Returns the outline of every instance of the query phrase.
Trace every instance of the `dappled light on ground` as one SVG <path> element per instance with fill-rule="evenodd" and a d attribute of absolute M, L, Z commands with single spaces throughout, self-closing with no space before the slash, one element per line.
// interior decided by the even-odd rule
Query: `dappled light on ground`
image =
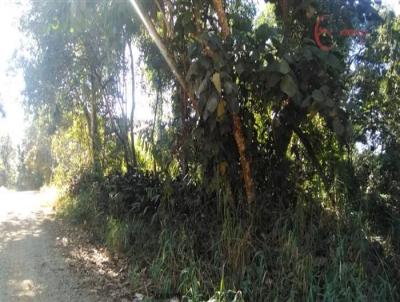
<path fill-rule="evenodd" d="M 108 249 L 93 243 L 90 234 L 79 228 L 74 227 L 67 224 L 63 224 L 63 229 L 59 231 L 65 236 L 57 238 L 57 244 L 62 250 L 68 264 L 72 270 L 77 272 L 81 277 L 83 283 L 92 288 L 92 290 L 98 293 L 107 293 L 108 301 L 128 302 L 132 297 L 129 289 L 130 285 L 128 274 L 128 263 L 127 258 L 120 255 L 111 255 Z"/>
<path fill-rule="evenodd" d="M 24 279 L 26 280 L 9 280 L 7 286 L 8 284 L 8 287 L 13 289 L 13 293 L 14 292 L 16 297 L 21 298 L 34 298 L 36 295 L 36 293 L 40 292 L 40 287 L 36 285 L 33 281 L 29 279 Z"/>
<path fill-rule="evenodd" d="M 48 190 L 41 192 L 15 192 L 1 189 L 0 197 L 0 301 L 10 302 L 17 301 L 97 301 L 79 290 L 80 286 L 79 280 L 75 279 L 68 271 L 68 266 L 55 250 L 56 242 L 54 231 L 54 216 L 52 212 L 51 202 L 57 194 L 54 190 Z"/>
<path fill-rule="evenodd" d="M 0 244 L 0 250 L 3 248 L 1 247 L 11 241 L 17 241 L 25 239 L 28 236 L 39 237 L 42 231 L 37 224 L 33 221 L 20 221 L 14 216 L 11 221 L 1 223 L 0 229 L 2 241 Z M 14 231 L 6 231 L 10 229 Z"/>

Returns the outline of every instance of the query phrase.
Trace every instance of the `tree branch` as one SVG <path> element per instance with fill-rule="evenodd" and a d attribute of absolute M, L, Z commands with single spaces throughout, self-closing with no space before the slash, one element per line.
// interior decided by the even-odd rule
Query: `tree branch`
<path fill-rule="evenodd" d="M 156 30 L 153 24 L 137 0 L 130 0 L 130 1 L 139 17 L 142 21 L 148 32 L 150 36 L 153 40 L 158 48 L 161 54 L 164 58 L 169 67 L 179 83 L 188 95 L 194 109 L 198 112 L 198 105 L 193 93 L 190 89 L 188 83 L 184 79 L 184 78 L 178 70 L 177 66 L 165 45 L 164 44 Z"/>
<path fill-rule="evenodd" d="M 225 40 L 230 34 L 230 30 L 229 25 L 225 12 L 222 2 L 222 0 L 213 0 L 213 5 L 218 17 L 218 21 L 221 28 L 222 35 Z"/>

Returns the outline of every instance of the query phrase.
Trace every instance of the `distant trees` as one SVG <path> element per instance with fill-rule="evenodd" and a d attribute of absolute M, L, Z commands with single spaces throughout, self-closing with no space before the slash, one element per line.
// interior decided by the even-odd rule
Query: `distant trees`
<path fill-rule="evenodd" d="M 90 143 L 89 147 L 92 168 L 100 174 L 107 168 L 107 151 L 104 147 L 114 134 L 124 155 L 125 165 L 133 167 L 136 163 L 134 145 L 133 123 L 134 111 L 134 64 L 131 48 L 133 27 L 130 16 L 132 9 L 127 3 L 115 2 L 64 2 L 45 1 L 41 2 L 33 2 L 31 11 L 22 21 L 22 27 L 35 43 L 31 50 L 34 55 L 28 58 L 23 58 L 22 63 L 26 81 L 26 104 L 36 116 L 46 115 L 56 131 L 63 131 L 74 125 L 74 119 L 82 117 L 85 121 L 86 133 Z M 127 100 L 128 74 L 131 74 L 132 84 L 131 100 Z M 132 110 L 128 114 L 128 102 Z"/>
<path fill-rule="evenodd" d="M 15 159 L 16 153 L 11 139 L 9 135 L 5 135 L 0 137 L 0 186 L 11 187 L 15 185 L 15 178 L 16 174 L 15 167 Z"/>
<path fill-rule="evenodd" d="M 54 161 L 51 148 L 52 146 L 51 137 L 49 134 L 50 128 L 44 124 L 47 119 L 39 118 L 33 121 L 26 131 L 25 137 L 18 147 L 17 172 L 17 179 L 16 183 L 17 189 L 26 190 L 38 189 L 45 184 L 49 184 L 52 179 Z"/>
<path fill-rule="evenodd" d="M 400 49 L 399 45 L 400 33 L 400 18 L 395 16 L 393 12 L 388 12 L 384 15 L 385 21 L 377 30 L 372 33 L 366 44 L 365 48 L 360 49 L 355 55 L 353 59 L 357 67 L 351 74 L 351 85 L 353 85 L 349 98 L 350 112 L 355 125 L 355 139 L 375 150 L 379 149 L 383 152 L 395 144 L 399 144 L 400 130 L 400 112 L 399 108 L 400 104 L 400 78 L 399 74 L 400 68 Z"/>

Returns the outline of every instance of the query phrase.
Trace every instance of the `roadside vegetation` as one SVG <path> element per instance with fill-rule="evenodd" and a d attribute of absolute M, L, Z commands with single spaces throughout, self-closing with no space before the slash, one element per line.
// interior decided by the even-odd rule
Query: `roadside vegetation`
<path fill-rule="evenodd" d="M 132 292 L 142 293 L 150 301 L 178 296 L 184 301 L 304 301 L 400 301 L 400 257 L 400 18 L 376 1 L 267 1 L 261 12 L 253 1 L 219 0 L 43 1 L 33 1 L 19 24 L 27 39 L 24 50 L 17 54 L 16 68 L 22 68 L 25 78 L 25 108 L 31 123 L 26 139 L 18 152 L 19 164 L 14 176 L 14 186 L 33 187 L 51 183 L 58 186 L 63 193 L 57 203 L 58 215 L 89 230 L 95 239 L 115 253 L 123 253 L 130 258 L 129 276 Z M 321 36 L 321 43 L 333 46 L 328 52 L 316 44 L 314 31 L 318 16 L 330 15 L 321 26 L 331 29 L 334 37 Z M 152 116 L 144 121 L 137 106 L 139 95 L 152 102 Z M 343 37 L 336 33 L 348 28 L 368 31 L 365 37 Z M 4 147 L 0 152 L 0 181 L 7 170 Z M 148 95 L 137 93 L 141 85 Z"/>

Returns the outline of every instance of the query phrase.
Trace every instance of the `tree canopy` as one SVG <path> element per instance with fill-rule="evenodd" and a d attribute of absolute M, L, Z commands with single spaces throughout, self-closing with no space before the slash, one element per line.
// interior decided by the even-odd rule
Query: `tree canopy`
<path fill-rule="evenodd" d="M 290 0 L 266 1 L 262 12 L 254 1 L 220 0 L 146 0 L 56 1 L 31 1 L 29 10 L 19 23 L 27 38 L 26 49 L 18 58 L 25 77 L 24 106 L 32 121 L 27 139 L 20 153 L 21 170 L 28 168 L 42 183 L 51 182 L 68 188 L 63 207 L 96 229 L 109 245 L 133 253 L 150 267 L 144 274 L 138 263 L 132 265 L 132 275 L 139 280 L 150 279 L 150 292 L 157 297 L 178 293 L 195 302 L 213 294 L 220 301 L 257 301 L 283 300 L 338 301 L 398 301 L 398 271 L 400 224 L 399 200 L 400 168 L 400 46 L 400 18 L 377 1 L 363 0 L 296 1 Z M 146 120 L 135 114 L 138 85 L 146 86 L 154 117 Z M 150 253 L 143 254 L 132 246 L 139 243 Z M 146 241 L 153 234 L 159 239 Z"/>

